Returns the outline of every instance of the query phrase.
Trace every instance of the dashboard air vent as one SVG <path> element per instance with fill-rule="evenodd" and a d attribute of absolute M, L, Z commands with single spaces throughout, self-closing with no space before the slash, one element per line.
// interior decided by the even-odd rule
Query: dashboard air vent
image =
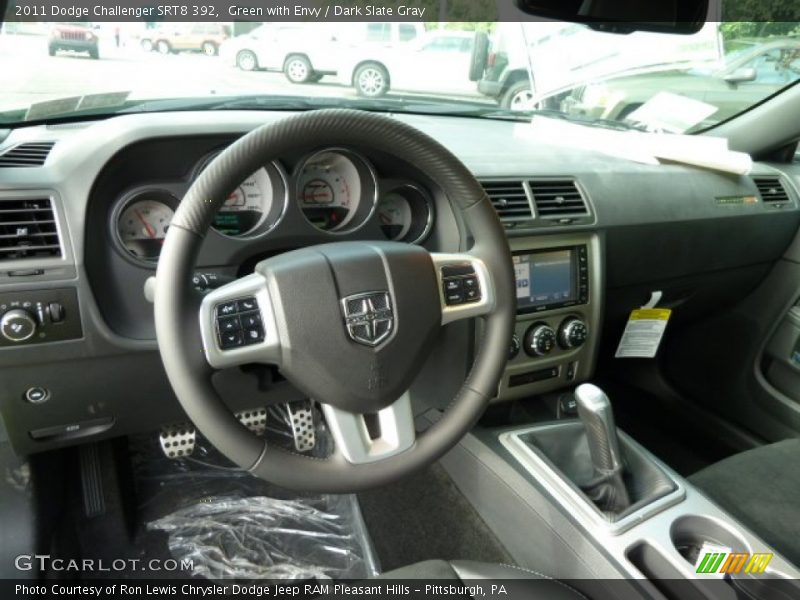
<path fill-rule="evenodd" d="M 763 202 L 769 203 L 789 202 L 789 197 L 787 191 L 778 177 L 755 177 L 753 180 L 762 198 Z"/>
<path fill-rule="evenodd" d="M 481 183 L 501 220 L 506 221 L 531 220 L 533 216 L 527 194 L 522 181 L 518 180 L 509 180 L 505 181 L 482 181 Z"/>
<path fill-rule="evenodd" d="M 31 142 L 17 145 L 6 151 L 0 155 L 0 168 L 19 167 L 35 167 L 42 166 L 45 162 L 55 142 Z"/>
<path fill-rule="evenodd" d="M 62 253 L 54 211 L 50 199 L 0 199 L 0 262 L 8 260 L 48 257 L 61 257 Z"/>
<path fill-rule="evenodd" d="M 585 216 L 589 214 L 586 203 L 574 180 L 536 180 L 529 183 L 538 217 L 559 219 Z"/>

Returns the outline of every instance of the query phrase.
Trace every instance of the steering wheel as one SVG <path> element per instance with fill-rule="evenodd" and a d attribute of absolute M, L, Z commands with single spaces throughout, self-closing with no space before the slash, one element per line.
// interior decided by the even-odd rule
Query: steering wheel
<path fill-rule="evenodd" d="M 483 189 L 467 168 L 442 145 L 410 126 L 388 117 L 352 110 L 322 110 L 299 114 L 255 129 L 225 149 L 197 178 L 179 205 L 166 236 L 157 270 L 154 309 L 159 350 L 170 382 L 189 418 L 214 446 L 235 463 L 259 477 L 289 489 L 333 493 L 351 492 L 388 483 L 437 460 L 470 430 L 496 392 L 506 360 L 515 314 L 515 295 L 511 256 L 504 231 Z M 311 148 L 345 145 L 399 156 L 437 182 L 475 240 L 468 252 L 448 254 L 430 253 L 419 246 L 394 242 L 343 242 L 318 245 L 284 253 L 258 263 L 254 272 L 199 298 L 190 282 L 198 251 L 216 213 L 232 189 L 258 168 L 281 156 Z M 269 446 L 234 417 L 210 382 L 214 370 L 250 363 L 274 364 L 295 387 L 320 404 L 336 447 L 330 458 L 320 459 Z M 416 433 L 408 389 L 426 361 L 442 326 L 453 321 L 481 316 L 485 322 L 473 364 L 461 388 L 439 420 L 421 434 Z M 256 310 L 262 326 L 242 345 L 224 350 L 220 344 L 218 320 L 237 306 Z M 465 302 L 448 305 L 444 285 L 477 287 Z M 363 415 L 374 415 L 380 430 L 370 434 Z"/>

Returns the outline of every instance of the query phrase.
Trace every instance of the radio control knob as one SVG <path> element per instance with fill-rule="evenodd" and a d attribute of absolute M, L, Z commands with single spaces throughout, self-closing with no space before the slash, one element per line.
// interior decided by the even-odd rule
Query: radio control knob
<path fill-rule="evenodd" d="M 509 348 L 509 352 L 508 361 L 513 360 L 519 354 L 521 347 L 521 343 L 519 338 L 516 333 L 512 337 L 511 343 Z"/>
<path fill-rule="evenodd" d="M 524 349 L 527 354 L 531 356 L 544 356 L 550 353 L 554 348 L 556 344 L 557 336 L 553 328 L 544 323 L 538 323 L 533 325 L 527 330 L 524 340 Z"/>
<path fill-rule="evenodd" d="M 13 342 L 22 342 L 27 340 L 35 334 L 37 326 L 36 321 L 31 313 L 23 309 L 12 309 L 2 315 L 0 319 L 0 334 L 7 340 Z"/>
<path fill-rule="evenodd" d="M 588 327 L 581 319 L 572 317 L 566 320 L 562 323 L 559 330 L 558 341 L 560 346 L 565 349 L 569 349 L 576 348 L 584 344 L 588 337 Z"/>

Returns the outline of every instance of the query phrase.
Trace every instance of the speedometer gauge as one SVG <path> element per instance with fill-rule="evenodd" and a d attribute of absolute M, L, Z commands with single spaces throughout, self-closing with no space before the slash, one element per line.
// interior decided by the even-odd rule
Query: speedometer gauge
<path fill-rule="evenodd" d="M 175 211 L 170 204 L 176 205 L 177 201 L 168 193 L 154 190 L 137 194 L 128 202 L 120 212 L 116 222 L 116 230 L 118 239 L 125 250 L 132 256 L 141 260 L 154 261 L 158 259 L 169 226 Z"/>
<path fill-rule="evenodd" d="M 318 153 L 306 160 L 301 167 L 297 176 L 298 192 L 298 202 L 301 210 L 309 222 L 320 230 L 334 232 L 350 231 L 360 226 L 374 209 L 376 184 L 374 174 L 368 164 L 358 156 L 346 150 L 327 150 Z"/>

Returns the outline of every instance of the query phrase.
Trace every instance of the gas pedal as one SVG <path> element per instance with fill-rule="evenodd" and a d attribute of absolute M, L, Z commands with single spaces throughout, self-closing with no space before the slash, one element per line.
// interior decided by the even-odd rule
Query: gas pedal
<path fill-rule="evenodd" d="M 190 456 L 194 451 L 196 443 L 196 430 L 194 426 L 188 423 L 178 423 L 163 426 L 159 435 L 159 440 L 162 450 L 167 458 L 172 459 L 176 459 Z"/>
<path fill-rule="evenodd" d="M 267 417 L 267 409 L 263 407 L 240 412 L 235 415 L 241 423 L 247 427 L 252 432 L 257 435 L 263 435 L 266 429 Z"/>
<path fill-rule="evenodd" d="M 299 452 L 307 452 L 313 449 L 316 444 L 316 440 L 313 410 L 313 402 L 309 400 L 287 403 L 287 407 L 295 448 Z"/>

